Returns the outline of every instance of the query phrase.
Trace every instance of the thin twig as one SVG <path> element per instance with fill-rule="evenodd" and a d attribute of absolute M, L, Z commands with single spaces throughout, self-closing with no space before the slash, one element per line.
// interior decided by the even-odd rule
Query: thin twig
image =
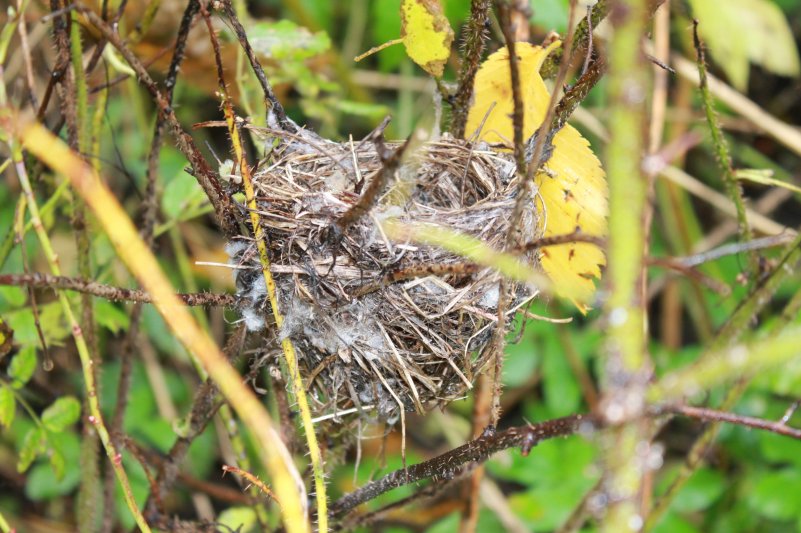
<path fill-rule="evenodd" d="M 60 276 L 44 273 L 31 273 L 27 274 L 0 274 L 0 285 L 19 286 L 24 286 L 57 290 L 69 290 L 102 298 L 113 301 L 129 301 L 149 304 L 154 302 L 153 296 L 142 290 L 117 287 L 75 277 Z M 229 294 L 207 293 L 176 294 L 186 305 L 193 306 L 239 307 L 239 300 L 235 295 Z"/>
<path fill-rule="evenodd" d="M 746 427 L 763 430 L 789 437 L 797 440 L 801 440 L 801 429 L 790 427 L 783 421 L 774 421 L 707 408 L 684 405 L 665 407 L 662 411 L 666 413 L 673 413 L 702 420 L 708 421 L 729 423 Z"/>

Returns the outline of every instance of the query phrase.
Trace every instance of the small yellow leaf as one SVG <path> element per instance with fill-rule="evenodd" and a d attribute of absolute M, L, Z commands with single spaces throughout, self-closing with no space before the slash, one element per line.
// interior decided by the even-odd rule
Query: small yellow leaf
<path fill-rule="evenodd" d="M 513 143 L 513 129 L 511 117 L 514 111 L 511 83 L 508 48 L 503 47 L 491 55 L 481 66 L 476 75 L 474 85 L 474 101 L 469 112 L 466 126 L 467 138 L 472 138 L 480 127 L 479 139 L 492 144 L 502 144 L 511 148 Z M 521 42 L 515 45 L 521 75 L 520 88 L 525 109 L 523 130 L 525 136 L 532 134 L 541 123 L 544 118 L 550 98 L 549 93 L 539 74 L 539 70 L 549 53 L 560 44 L 557 40 L 546 48 Z"/>
<path fill-rule="evenodd" d="M 553 137 L 553 154 L 544 168 L 535 178 L 542 207 L 543 237 L 568 234 L 578 229 L 585 234 L 601 237 L 606 234 L 607 198 L 608 194 L 604 171 L 586 140 L 568 124 Z M 466 130 L 469 139 L 474 136 L 481 140 L 511 148 L 513 133 L 512 114 L 514 107 L 512 96 L 508 49 L 503 48 L 489 57 L 477 72 L 474 90 L 474 102 L 469 112 Z M 601 277 L 601 268 L 605 263 L 604 253 L 598 246 L 588 243 L 569 243 L 541 248 L 539 259 L 543 269 L 553 282 L 557 295 L 570 298 L 581 311 L 585 312 L 595 293 L 594 279 Z M 521 74 L 520 85 L 524 109 L 524 137 L 529 138 L 543 121 L 551 97 L 539 73 L 541 65 L 552 49 L 559 45 L 557 41 L 545 48 L 521 42 L 516 44 Z"/>
<path fill-rule="evenodd" d="M 454 34 L 437 0 L 402 0 L 401 7 L 401 37 L 407 53 L 412 60 L 433 76 L 441 77 L 446 63 L 451 53 L 451 45 L 454 38 Z"/>

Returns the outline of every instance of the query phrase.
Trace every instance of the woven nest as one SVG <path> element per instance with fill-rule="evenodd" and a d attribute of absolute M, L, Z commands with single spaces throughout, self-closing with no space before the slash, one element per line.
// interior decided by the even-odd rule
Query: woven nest
<path fill-rule="evenodd" d="M 490 345 L 497 322 L 500 275 L 493 269 L 478 266 L 440 248 L 417 243 L 391 241 L 381 229 L 381 222 L 391 218 L 409 224 L 435 224 L 470 235 L 499 250 L 504 248 L 517 192 L 514 164 L 509 156 L 462 141 L 447 138 L 411 149 L 369 210 L 333 240 L 331 229 L 364 193 L 384 165 L 373 142 L 338 144 L 306 133 L 283 140 L 254 175 L 254 184 L 284 322 L 279 335 L 293 342 L 314 413 L 319 416 L 358 412 L 375 413 L 383 420 L 394 421 L 402 410 L 422 412 L 461 396 L 493 354 Z M 228 246 L 236 271 L 237 290 L 245 305 L 242 316 L 251 330 L 260 330 L 271 315 L 254 243 L 245 238 Z M 510 282 L 510 314 L 535 297 L 536 288 Z M 523 234 L 535 237 L 538 219 L 533 202 L 528 202 L 518 229 Z"/>

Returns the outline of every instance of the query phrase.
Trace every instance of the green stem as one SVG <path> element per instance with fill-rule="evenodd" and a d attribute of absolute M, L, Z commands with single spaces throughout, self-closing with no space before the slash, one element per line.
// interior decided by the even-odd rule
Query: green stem
<path fill-rule="evenodd" d="M 612 7 L 613 38 L 609 46 L 610 66 L 608 83 L 610 102 L 610 142 L 607 149 L 607 167 L 610 195 L 609 237 L 607 283 L 609 295 L 604 308 L 607 321 L 605 399 L 602 403 L 603 414 L 611 425 L 603 437 L 604 449 L 605 485 L 610 503 L 600 529 L 604 532 L 638 531 L 643 521 L 639 514 L 637 498 L 642 488 L 643 463 L 636 459 L 638 446 L 648 442 L 647 425 L 644 421 L 644 397 L 649 361 L 646 346 L 645 304 L 643 291 L 644 257 L 646 233 L 644 226 L 647 191 L 647 180 L 641 169 L 641 160 L 644 149 L 646 109 L 650 70 L 644 60 L 641 45 L 648 16 L 648 2 L 644 0 L 619 0 Z"/>
<path fill-rule="evenodd" d="M 753 237 L 747 218 L 742 189 L 740 184 L 735 175 L 727 143 L 723 135 L 715 109 L 713 100 L 708 87 L 706 65 L 703 44 L 697 34 L 697 21 L 694 30 L 695 45 L 698 56 L 697 63 L 700 81 L 700 91 L 707 121 L 712 139 L 715 155 L 722 172 L 722 180 L 727 194 L 735 205 L 737 214 L 738 225 L 741 242 L 751 241 Z M 755 276 L 759 271 L 759 260 L 757 251 L 752 251 L 749 255 L 749 265 L 751 273 Z"/>
<path fill-rule="evenodd" d="M 70 49 L 72 66 L 76 91 L 76 111 L 78 134 L 78 151 L 85 156 L 90 144 L 90 138 L 91 116 L 89 111 L 88 90 L 85 71 L 83 67 L 83 50 L 81 40 L 81 27 L 77 18 L 77 13 L 73 11 L 70 35 Z"/>

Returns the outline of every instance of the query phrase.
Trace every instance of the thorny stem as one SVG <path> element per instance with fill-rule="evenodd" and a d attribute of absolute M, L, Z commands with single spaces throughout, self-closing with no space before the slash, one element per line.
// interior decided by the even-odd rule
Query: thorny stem
<path fill-rule="evenodd" d="M 464 38 L 463 43 L 464 53 L 459 78 L 459 84 L 452 102 L 451 134 L 456 138 L 463 138 L 471 99 L 473 94 L 473 86 L 488 35 L 487 27 L 489 23 L 491 0 L 472 0 L 470 18 L 464 30 Z"/>
<path fill-rule="evenodd" d="M 223 66 L 217 34 L 213 27 L 210 14 L 205 3 L 199 3 L 199 8 L 207 27 L 210 41 L 214 51 L 218 82 L 223 101 L 226 118 L 235 118 L 233 112 L 233 105 L 227 91 L 223 70 Z M 228 405 L 222 405 L 218 411 L 228 433 L 233 450 L 239 463 L 244 470 L 251 470 L 251 464 L 241 436 L 234 421 Z M 249 169 L 241 144 L 241 139 L 238 135 L 235 142 L 232 135 L 232 144 L 237 155 L 236 162 L 244 165 Z M 267 513 L 262 501 L 258 501 L 255 507 L 257 518 L 262 528 L 267 527 L 268 518 Z M 193 279 L 188 270 L 188 260 L 185 260 L 187 273 L 185 277 L 188 281 Z M 237 128 L 236 122 L 227 120 L 227 126 Z M 180 243 L 176 237 L 175 242 L 175 249 L 181 249 Z M 256 495 L 258 489 L 251 486 L 251 493 Z M 198 368 L 202 378 L 206 376 L 202 368 Z M 175 234 L 174 228 L 171 233 Z"/>
<path fill-rule="evenodd" d="M 383 131 L 389 122 L 388 116 L 371 135 L 382 165 L 378 173 L 370 182 L 367 188 L 360 196 L 357 202 L 352 205 L 334 224 L 334 231 L 339 234 L 333 236 L 338 238 L 345 234 L 351 226 L 360 220 L 373 206 L 378 199 L 381 192 L 384 188 L 395 175 L 401 164 L 404 154 L 411 143 L 413 132 L 407 140 L 393 151 L 389 152 L 383 141 Z"/>
<path fill-rule="evenodd" d="M 31 273 L 27 274 L 0 274 L 0 285 L 17 286 L 23 286 L 61 290 L 69 290 L 102 298 L 112 301 L 130 301 L 140 303 L 153 303 L 154 297 L 147 292 L 137 289 L 128 289 L 104 284 L 80 278 L 60 276 L 44 273 Z M 210 293 L 191 293 L 187 294 L 176 294 L 187 306 L 205 306 L 236 307 L 240 304 L 238 298 L 234 295 L 226 293 L 222 294 Z"/>
<path fill-rule="evenodd" d="M 241 174 L 255 240 L 257 244 L 262 271 L 277 329 L 280 329 L 283 323 L 283 317 L 278 306 L 276 286 L 271 273 L 267 247 L 255 197 L 255 193 L 249 167 L 243 151 L 238 126 L 229 101 L 225 107 L 226 118 L 229 122 L 229 131 L 236 158 Z M 318 444 L 304 387 L 299 371 L 296 353 L 290 339 L 286 337 L 281 342 L 291 381 L 303 424 L 313 469 L 319 522 L 318 527 L 321 532 L 327 531 L 327 508 L 326 491 L 321 452 Z"/>
<path fill-rule="evenodd" d="M 747 242 L 752 240 L 752 233 L 747 219 L 742 188 L 739 181 L 735 175 L 727 143 L 723 135 L 708 86 L 704 45 L 698 34 L 698 20 L 693 20 L 693 38 L 697 56 L 697 63 L 700 81 L 699 86 L 705 113 L 717 161 L 722 173 L 722 180 L 726 191 L 736 208 L 740 241 Z M 753 251 L 749 255 L 749 268 L 753 276 L 757 276 L 759 272 L 759 260 L 757 252 Z"/>
<path fill-rule="evenodd" d="M 481 463 L 499 451 L 514 447 L 520 447 L 522 455 L 527 455 L 538 442 L 575 433 L 585 424 L 590 428 L 594 421 L 591 416 L 579 414 L 531 425 L 511 428 L 498 432 L 486 432 L 480 437 L 428 461 L 397 470 L 344 496 L 332 504 L 330 511 L 332 518 L 339 516 L 360 505 L 394 488 L 413 483 L 429 478 L 436 480 L 447 480 L 459 474 L 464 465 L 471 463 Z"/>
<path fill-rule="evenodd" d="M 149 533 L 150 529 L 141 513 L 132 492 L 130 484 L 122 464 L 122 455 L 112 442 L 104 422 L 100 408 L 95 381 L 94 366 L 85 338 L 64 292 L 58 291 L 58 297 L 65 317 L 70 326 L 82 366 L 90 412 L 88 422 L 96 428 L 122 489 L 124 498 L 128 507 L 141 531 Z M 27 200 L 29 212 L 43 251 L 53 274 L 59 276 L 61 271 L 59 261 L 41 221 L 37 205 L 22 158 L 21 149 L 12 146 L 18 178 Z"/>
<path fill-rule="evenodd" d="M 678 406 L 666 408 L 665 411 L 671 412 L 692 418 L 708 421 L 712 421 L 720 423 L 730 423 L 756 429 L 766 430 L 780 435 L 790 437 L 797 440 L 801 440 L 801 429 L 794 428 L 787 426 L 784 421 L 770 421 L 754 417 L 739 415 L 726 411 L 682 405 Z"/>
<path fill-rule="evenodd" d="M 591 52 L 588 48 L 592 38 L 591 31 L 598 26 L 603 19 L 608 15 L 610 7 L 610 0 L 600 0 L 592 7 L 589 19 L 585 18 L 577 25 L 574 35 L 573 41 L 569 55 Z M 542 77 L 546 79 L 554 77 L 557 73 L 562 61 L 562 57 L 565 53 L 565 48 L 568 44 L 563 42 L 563 46 L 556 49 L 545 60 L 540 70 Z"/>
<path fill-rule="evenodd" d="M 644 218 L 647 190 L 647 182 L 640 167 L 644 147 L 646 106 L 650 73 L 640 46 L 649 12 L 647 0 L 619 0 L 612 4 L 611 19 L 614 35 L 609 47 L 610 57 L 609 87 L 611 140 L 608 146 L 606 159 L 610 194 L 609 239 L 606 279 L 609 295 L 604 307 L 607 322 L 605 396 L 601 403 L 601 411 L 607 422 L 613 425 L 603 437 L 605 474 L 604 487 L 609 502 L 600 530 L 609 533 L 640 530 L 642 524 L 637 498 L 641 488 L 644 463 L 642 445 L 649 445 L 647 427 L 644 419 L 645 393 L 650 364 L 646 348 L 645 303 L 641 296 L 645 243 Z"/>

